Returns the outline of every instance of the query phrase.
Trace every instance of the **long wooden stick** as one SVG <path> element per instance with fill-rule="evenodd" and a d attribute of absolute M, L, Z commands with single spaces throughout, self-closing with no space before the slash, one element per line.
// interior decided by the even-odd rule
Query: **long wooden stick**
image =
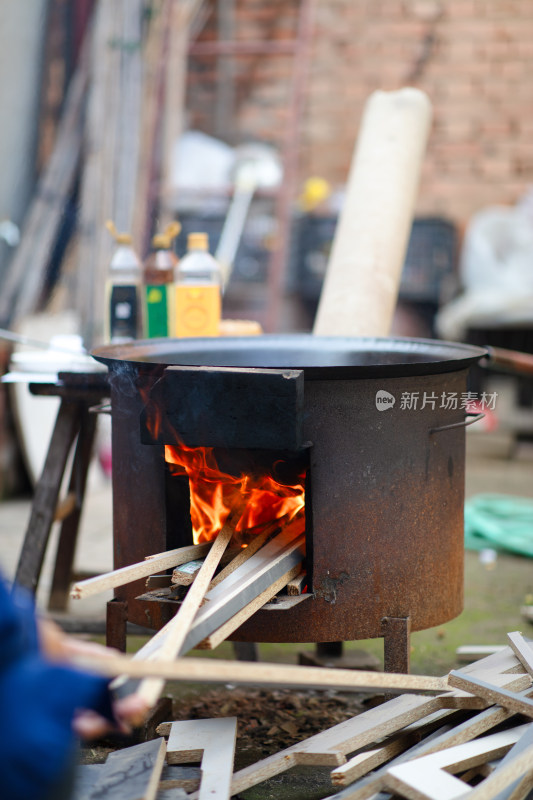
<path fill-rule="evenodd" d="M 194 618 L 208 589 L 213 576 L 219 562 L 234 533 L 234 528 L 231 519 L 224 526 L 215 539 L 195 580 L 188 592 L 176 616 L 165 626 L 166 634 L 154 656 L 161 661 L 173 661 L 178 655 L 188 633 Z M 164 685 L 164 678 L 150 678 L 143 681 L 137 691 L 138 695 L 146 700 L 150 706 L 154 705 L 160 695 Z"/>
<path fill-rule="evenodd" d="M 151 556 L 140 562 L 81 581 L 73 585 L 70 596 L 74 599 L 82 599 L 96 594 L 134 581 L 140 578 L 149 576 L 159 571 L 175 567 L 192 559 L 204 556 L 210 549 L 212 543 L 208 542 L 197 545 L 186 546 Z"/>
<path fill-rule="evenodd" d="M 323 689 L 331 688 L 358 691 L 368 691 L 383 690 L 400 693 L 411 692 L 433 692 L 440 693 L 449 689 L 446 677 L 437 677 L 315 667 L 303 667 L 291 665 L 230 661 L 218 659 L 181 658 L 173 661 L 151 660 L 136 660 L 127 656 L 117 655 L 106 657 L 85 655 L 76 660 L 79 665 L 109 677 L 127 675 L 133 678 L 157 677 L 163 680 L 174 680 L 251 685 L 266 685 Z"/>

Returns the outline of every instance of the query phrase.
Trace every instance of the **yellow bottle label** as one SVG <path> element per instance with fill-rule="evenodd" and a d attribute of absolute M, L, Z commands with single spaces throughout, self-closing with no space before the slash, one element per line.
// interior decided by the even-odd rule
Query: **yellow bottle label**
<path fill-rule="evenodd" d="M 202 285 L 178 284 L 175 288 L 175 333 L 176 337 L 211 336 L 218 336 L 220 331 L 221 299 L 220 288 L 216 285 Z"/>

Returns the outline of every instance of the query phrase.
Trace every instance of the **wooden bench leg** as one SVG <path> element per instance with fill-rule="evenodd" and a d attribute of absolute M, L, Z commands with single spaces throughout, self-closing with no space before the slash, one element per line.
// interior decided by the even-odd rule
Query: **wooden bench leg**
<path fill-rule="evenodd" d="M 69 453 L 79 428 L 79 403 L 62 400 L 56 420 L 43 470 L 35 491 L 30 518 L 20 555 L 15 577 L 16 583 L 34 592 L 37 587 L 52 524 L 54 519 L 61 483 Z"/>
<path fill-rule="evenodd" d="M 80 410 L 80 426 L 67 494 L 75 495 L 75 506 L 62 523 L 59 536 L 48 608 L 54 611 L 63 611 L 67 609 L 75 552 L 88 472 L 90 464 L 97 423 L 96 416 L 85 407 Z"/>

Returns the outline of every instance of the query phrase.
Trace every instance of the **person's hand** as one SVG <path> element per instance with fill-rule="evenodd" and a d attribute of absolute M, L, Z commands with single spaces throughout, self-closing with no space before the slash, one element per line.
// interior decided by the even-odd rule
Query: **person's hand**
<path fill-rule="evenodd" d="M 132 728 L 136 727 L 143 723 L 146 718 L 149 709 L 146 701 L 135 693 L 113 701 L 113 710 L 116 721 L 115 725 L 95 712 L 84 710 L 77 713 L 73 722 L 73 729 L 80 738 L 87 740 L 99 738 L 107 733 L 116 732 L 127 734 L 131 732 Z"/>
<path fill-rule="evenodd" d="M 82 709 L 77 713 L 73 722 L 73 728 L 77 735 L 84 739 L 94 739 L 111 732 L 131 733 L 132 728 L 137 727 L 145 721 L 149 710 L 147 703 L 135 693 L 113 701 L 113 712 L 115 719 L 115 724 L 106 718 L 91 710 Z M 38 626 L 40 643 L 43 654 L 49 659 L 63 664 L 71 662 L 76 658 L 93 655 L 100 657 L 112 657 L 117 651 L 99 644 L 78 639 L 66 634 L 53 622 L 45 618 L 40 618 Z"/>

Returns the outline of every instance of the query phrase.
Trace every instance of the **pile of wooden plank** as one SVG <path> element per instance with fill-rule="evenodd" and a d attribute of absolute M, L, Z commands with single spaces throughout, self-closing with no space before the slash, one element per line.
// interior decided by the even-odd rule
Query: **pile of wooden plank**
<path fill-rule="evenodd" d="M 167 794 L 169 783 L 168 771 L 161 782 L 165 748 L 167 764 L 201 764 L 199 789 L 188 797 L 228 799 L 298 765 L 331 767 L 331 796 L 339 800 L 385 799 L 393 795 L 415 800 L 493 800 L 522 800 L 533 789 L 533 647 L 519 632 L 508 634 L 509 646 L 441 678 L 352 672 L 352 689 L 373 680 L 374 692 L 378 686 L 394 692 L 425 685 L 433 694 L 402 694 L 231 775 L 235 746 L 236 718 L 223 718 L 162 723 L 156 732 L 169 740 L 149 742 L 151 765 L 143 779 L 151 791 L 134 797 L 153 798 L 180 797 L 186 794 Z M 284 666 L 265 677 L 265 664 L 235 664 L 234 684 L 245 674 L 244 682 L 287 684 L 283 675 L 311 673 L 316 686 L 324 688 L 329 684 L 319 676 L 346 671 Z M 107 673 L 127 669 L 125 657 L 119 657 Z M 196 677 L 196 659 L 181 660 L 181 664 L 189 664 L 188 677 Z M 119 797 L 102 791 L 95 783 L 95 792 L 85 797 Z M 178 775 L 172 785 L 177 793 L 185 788 Z M 147 674 L 158 667 L 155 663 L 142 665 Z M 218 680 L 228 679 L 223 668 Z M 173 665 L 165 665 L 169 675 Z M 106 777 L 102 766 L 101 781 Z M 122 760 L 129 758 L 123 750 Z"/>

